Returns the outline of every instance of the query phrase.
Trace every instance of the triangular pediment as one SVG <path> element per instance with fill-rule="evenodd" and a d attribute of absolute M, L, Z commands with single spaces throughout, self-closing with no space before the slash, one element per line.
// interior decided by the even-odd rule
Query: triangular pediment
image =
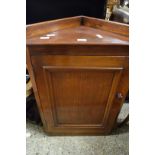
<path fill-rule="evenodd" d="M 63 19 L 55 20 L 29 25 L 27 27 L 27 44 L 78 44 L 111 44 L 128 45 L 128 25 L 114 22 L 105 21 L 105 20 L 88 17 L 83 16 L 79 16 L 77 17 L 65 18 Z"/>

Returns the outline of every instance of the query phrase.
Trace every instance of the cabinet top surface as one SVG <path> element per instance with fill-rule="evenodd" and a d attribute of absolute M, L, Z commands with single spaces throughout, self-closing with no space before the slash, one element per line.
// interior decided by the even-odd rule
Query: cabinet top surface
<path fill-rule="evenodd" d="M 105 21 L 100 19 L 93 18 L 81 16 L 76 17 L 68 18 L 57 20 L 56 20 L 45 22 L 34 24 L 27 26 L 27 45 L 38 45 L 67 44 L 78 44 L 82 45 L 95 44 L 101 44 L 105 45 L 109 44 L 114 45 L 127 45 L 129 44 L 128 31 L 128 25 L 112 22 Z"/>

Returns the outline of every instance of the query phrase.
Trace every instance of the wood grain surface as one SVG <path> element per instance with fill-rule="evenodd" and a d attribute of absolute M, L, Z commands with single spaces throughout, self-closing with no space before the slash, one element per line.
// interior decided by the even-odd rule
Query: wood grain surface
<path fill-rule="evenodd" d="M 106 134 L 110 133 L 114 126 L 118 115 L 128 90 L 129 47 L 128 36 L 128 25 L 115 23 L 89 17 L 80 16 L 75 17 L 40 23 L 27 26 L 27 63 L 38 106 L 46 133 L 53 135 L 89 135 Z M 122 94 L 122 98 L 118 98 L 118 94 Z"/>

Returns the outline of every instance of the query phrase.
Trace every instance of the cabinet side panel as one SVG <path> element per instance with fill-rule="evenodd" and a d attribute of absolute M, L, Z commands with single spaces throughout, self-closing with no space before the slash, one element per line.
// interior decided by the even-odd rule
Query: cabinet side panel
<path fill-rule="evenodd" d="M 43 110 L 41 104 L 39 96 L 37 87 L 35 79 L 35 75 L 33 69 L 31 61 L 31 57 L 28 47 L 26 49 L 26 61 L 27 67 L 30 77 L 32 84 L 33 90 L 35 97 L 35 98 L 37 102 L 38 109 L 40 114 L 41 119 L 45 128 L 46 126 L 47 128 L 47 124 L 44 118 Z"/>

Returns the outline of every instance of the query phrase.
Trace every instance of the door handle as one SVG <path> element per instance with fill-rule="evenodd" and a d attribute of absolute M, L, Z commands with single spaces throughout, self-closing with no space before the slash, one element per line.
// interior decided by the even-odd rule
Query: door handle
<path fill-rule="evenodd" d="M 122 99 L 123 97 L 122 93 L 117 93 L 117 97 L 118 99 Z"/>

